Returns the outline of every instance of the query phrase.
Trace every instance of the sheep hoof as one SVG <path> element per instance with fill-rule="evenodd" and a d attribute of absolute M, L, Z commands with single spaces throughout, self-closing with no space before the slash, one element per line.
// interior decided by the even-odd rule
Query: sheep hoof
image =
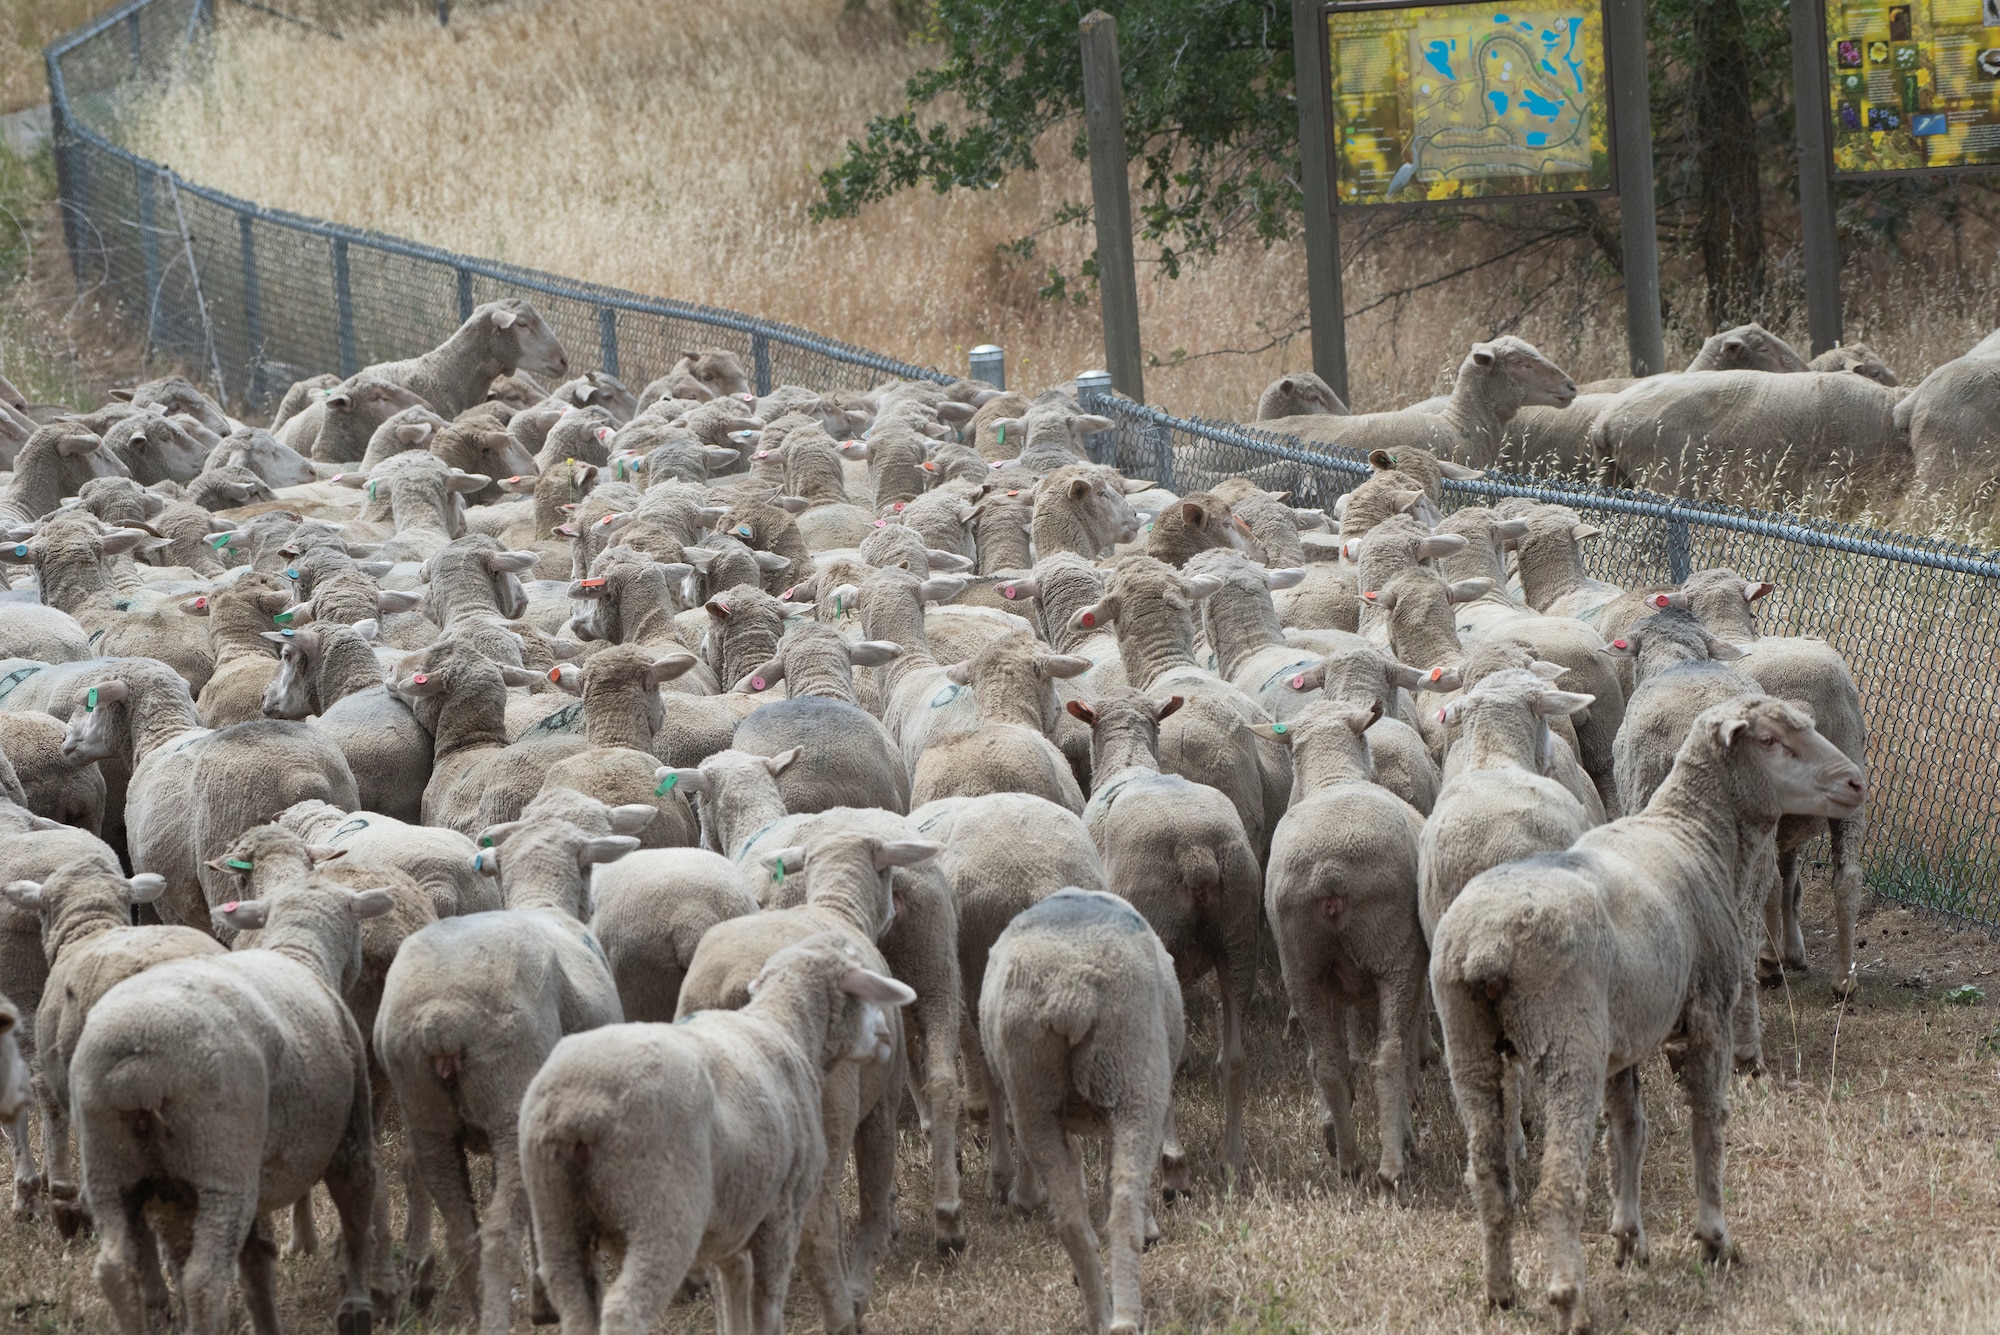
<path fill-rule="evenodd" d="M 1184 1198 L 1191 1196 L 1191 1192 L 1185 1189 L 1172 1186 L 1165 1186 L 1162 1190 L 1162 1199 L 1165 1204 L 1172 1205 Z"/>
<path fill-rule="evenodd" d="M 539 1275 L 533 1277 L 531 1289 L 531 1324 L 538 1326 L 553 1325 L 559 1323 L 560 1318 L 547 1294 Z"/>
<path fill-rule="evenodd" d="M 934 1211 L 935 1243 L 937 1252 L 942 1256 L 952 1256 L 963 1252 L 966 1248 L 966 1239 L 963 1221 L 963 1205 L 955 1205 L 950 1207 L 939 1207 Z"/>
<path fill-rule="evenodd" d="M 436 1298 L 435 1256 L 426 1256 L 414 1271 L 411 1284 L 411 1302 L 416 1311 L 428 1313 Z"/>
<path fill-rule="evenodd" d="M 1622 1269 L 1632 1262 L 1644 1267 L 1650 1264 L 1650 1250 L 1642 1229 L 1634 1229 L 1627 1232 L 1615 1233 L 1616 1249 L 1614 1264 Z"/>
<path fill-rule="evenodd" d="M 350 1300 L 343 1303 L 336 1317 L 337 1335 L 372 1335 L 372 1310 L 366 1302 L 358 1300 Z"/>
<path fill-rule="evenodd" d="M 1738 1075 L 1747 1077 L 1752 1080 L 1761 1080 L 1766 1074 L 1766 1068 L 1761 1055 L 1761 1051 L 1738 1052 L 1735 1057 L 1735 1070 Z"/>
<path fill-rule="evenodd" d="M 52 1197 L 51 1206 L 51 1217 L 61 1237 L 67 1242 L 92 1227 L 92 1218 L 87 1207 L 79 1202 Z"/>
<path fill-rule="evenodd" d="M 1843 1000 L 1851 998 L 1858 990 L 1858 979 L 1850 972 L 1831 984 L 1832 992 L 1836 999 Z"/>

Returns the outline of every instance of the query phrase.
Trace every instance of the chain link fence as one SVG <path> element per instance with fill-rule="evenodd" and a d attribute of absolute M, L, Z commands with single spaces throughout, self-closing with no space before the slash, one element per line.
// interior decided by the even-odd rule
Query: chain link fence
<path fill-rule="evenodd" d="M 562 339 L 575 372 L 602 369 L 638 386 L 668 370 L 686 349 L 719 345 L 742 355 L 759 393 L 784 383 L 859 389 L 892 377 L 941 377 L 937 373 L 785 325 L 707 306 L 650 297 L 451 252 L 262 206 L 197 185 L 119 145 L 120 130 L 165 82 L 199 72 L 217 0 L 134 0 L 56 41 L 46 52 L 64 233 L 78 284 L 107 290 L 143 322 L 149 343 L 215 382 L 227 402 L 262 409 L 300 377 L 336 368 L 344 377 L 369 364 L 414 356 L 440 343 L 481 303 L 506 297 L 528 298 Z"/>
<path fill-rule="evenodd" d="M 47 52 L 64 229 L 79 285 L 105 288 L 145 323 L 150 344 L 211 375 L 230 402 L 261 407 L 302 375 L 412 356 L 440 342 L 478 303 L 510 295 L 530 299 L 559 333 L 577 371 L 601 367 L 637 385 L 667 370 L 686 347 L 721 345 L 744 355 L 760 394 L 779 384 L 858 389 L 888 377 L 946 378 L 938 372 L 737 312 L 636 295 L 274 210 L 189 183 L 117 144 L 120 126 L 162 82 L 198 71 L 216 0 L 134 0 L 57 41 Z M 1692 571 L 1723 565 L 1778 587 L 1761 606 L 1765 632 L 1822 637 L 1847 657 L 1871 728 L 1869 770 L 1874 789 L 1863 853 L 1869 884 L 1879 893 L 1994 926 L 2000 916 L 2000 563 L 1977 551 L 1933 540 L 1529 478 L 1446 482 L 1448 507 L 1522 495 L 1572 506 L 1605 531 L 1584 548 L 1591 576 L 1630 587 L 1681 581 Z M 1238 474 L 1295 494 L 1295 503 L 1326 508 L 1370 473 L 1358 454 L 1227 424 L 1183 419 L 1089 388 L 1085 405 L 1118 423 L 1093 441 L 1096 457 L 1183 493 Z"/>

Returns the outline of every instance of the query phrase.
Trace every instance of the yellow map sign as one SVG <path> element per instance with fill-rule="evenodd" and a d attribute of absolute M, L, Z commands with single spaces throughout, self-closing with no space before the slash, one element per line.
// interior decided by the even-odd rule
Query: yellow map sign
<path fill-rule="evenodd" d="M 1523 9 L 1504 3 L 1461 3 L 1331 10 L 1327 17 L 1336 201 L 1345 206 L 1608 190 L 1612 186 L 1602 12 L 1596 6 L 1572 5 Z"/>
<path fill-rule="evenodd" d="M 1958 167 L 2000 166 L 2000 0 L 1868 0 L 1822 0 L 1829 60 L 1834 168 L 1843 174 Z"/>

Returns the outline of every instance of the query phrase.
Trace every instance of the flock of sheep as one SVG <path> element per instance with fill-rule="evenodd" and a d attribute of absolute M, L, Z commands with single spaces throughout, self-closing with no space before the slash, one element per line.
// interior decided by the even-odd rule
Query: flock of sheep
<path fill-rule="evenodd" d="M 514 1288 L 567 1332 L 650 1330 L 684 1287 L 705 1282 L 723 1332 L 778 1331 L 795 1261 L 830 1333 L 858 1330 L 895 1221 L 897 1122 L 908 1097 L 927 1143 L 931 1224 L 941 1252 L 965 1248 L 960 1118 L 983 1123 L 992 1199 L 1050 1212 L 1092 1331 L 1137 1332 L 1156 1169 L 1170 1203 L 1203 1161 L 1242 1174 L 1250 1001 L 1279 986 L 1311 1055 L 1327 1155 L 1340 1173 L 1404 1195 L 1416 1069 L 1443 1056 L 1464 1127 L 1489 1300 L 1512 1303 L 1516 1175 L 1537 1130 L 1550 1297 L 1565 1331 L 1590 1328 L 1579 1234 L 1600 1114 L 1607 1120 L 1618 1259 L 1642 1261 L 1640 1064 L 1664 1048 L 1691 1105 L 1700 1244 L 1728 1253 L 1720 1182 L 1731 1070 L 1758 1066 L 1757 976 L 1802 967 L 1798 850 L 1831 820 L 1838 988 L 1851 987 L 1865 739 L 1853 679 L 1824 642 L 1759 635 L 1754 610 L 1771 585 L 1718 569 L 1671 588 L 1624 590 L 1588 579 L 1579 552 L 1598 532 L 1566 507 L 1518 501 L 1441 513 L 1441 486 L 1534 409 L 1575 412 L 1570 379 L 1519 338 L 1475 345 L 1441 409 L 1353 418 L 1299 376 L 1272 387 L 1301 432 L 1336 431 L 1378 470 L 1326 515 L 1238 477 L 1178 496 L 1087 459 L 1085 439 L 1110 427 L 1061 387 L 1031 398 L 967 381 L 753 395 L 734 354 L 700 350 L 638 395 L 604 373 L 578 376 L 532 307 L 496 301 L 424 357 L 297 385 L 268 429 L 242 425 L 179 378 L 153 382 L 85 416 L 8 406 L 26 424 L 0 512 L 0 840 L 0 1114 L 13 1155 L 16 1214 L 99 1238 L 95 1275 L 120 1329 L 225 1330 L 232 1270 L 256 1331 L 276 1331 L 274 1215 L 290 1212 L 293 1249 L 315 1247 L 311 1194 L 322 1184 L 340 1216 L 338 1331 L 360 1335 L 404 1306 L 456 1305 L 488 1335 L 508 1330 Z M 1187 1053 L 1182 990 L 1215 975 L 1222 1142 L 1183 1147 L 1172 1092 Z M 408 1215 L 399 1267 L 377 1137 L 393 1121 Z M 1077 1137 L 1106 1137 L 1103 1224 L 1093 1224 Z M 1372 1156 L 1353 1116 L 1357 1082 L 1374 1098 Z M 476 1202 L 469 1161 L 491 1157 L 492 1198 Z"/>
<path fill-rule="evenodd" d="M 1575 477 L 1689 497 L 1748 505 L 1782 504 L 1814 490 L 1861 494 L 1876 502 L 1903 490 L 1955 498 L 1980 496 L 2000 481 L 2000 331 L 1930 373 L 1913 388 L 1900 386 L 1895 373 L 1865 343 L 1837 347 L 1808 361 L 1779 337 L 1752 323 L 1711 336 L 1684 372 L 1590 382 L 1578 388 L 1551 365 L 1539 376 L 1495 383 L 1488 376 L 1458 377 L 1450 393 L 1393 413 L 1352 416 L 1325 382 L 1307 372 L 1273 381 L 1257 408 L 1260 425 L 1309 440 L 1367 447 L 1375 441 L 1411 440 L 1469 466 Z M 1436 418 L 1426 431 L 1412 426 L 1413 414 Z"/>

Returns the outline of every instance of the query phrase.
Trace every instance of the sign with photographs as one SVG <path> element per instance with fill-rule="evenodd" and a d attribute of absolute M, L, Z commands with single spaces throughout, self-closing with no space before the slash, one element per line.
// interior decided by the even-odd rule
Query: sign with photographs
<path fill-rule="evenodd" d="M 1907 3 L 1878 3 L 1873 0 L 1822 0 L 1830 75 L 1833 163 L 1836 174 L 1850 176 L 2000 166 L 2000 0 L 1911 0 Z"/>
<path fill-rule="evenodd" d="M 1508 196 L 1607 192 L 1613 187 L 1603 13 L 1596 0 L 1539 0 L 1526 10 L 1504 3 L 1382 3 L 1335 4 L 1326 13 L 1334 198 L 1339 207 L 1465 201 Z"/>

